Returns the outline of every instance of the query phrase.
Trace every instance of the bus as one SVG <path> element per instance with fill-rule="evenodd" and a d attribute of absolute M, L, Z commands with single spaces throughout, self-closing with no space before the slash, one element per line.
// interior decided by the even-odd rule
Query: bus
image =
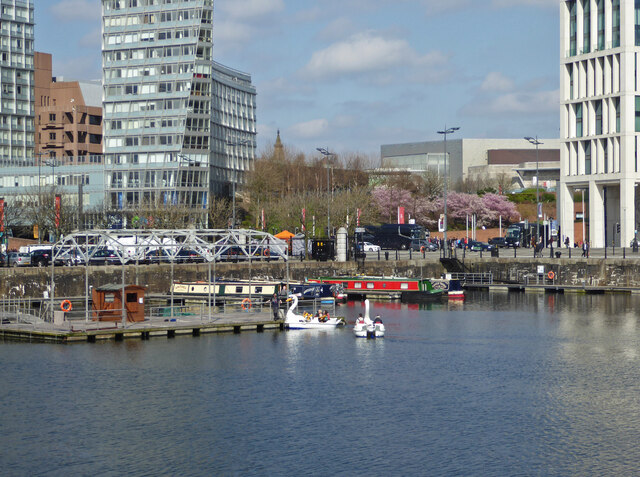
<path fill-rule="evenodd" d="M 383 224 L 379 226 L 366 226 L 356 229 L 356 242 L 369 242 L 373 244 L 378 245 L 383 249 L 408 250 L 411 246 L 412 242 L 419 244 L 425 244 L 429 238 L 430 234 L 423 226 L 416 224 Z"/>

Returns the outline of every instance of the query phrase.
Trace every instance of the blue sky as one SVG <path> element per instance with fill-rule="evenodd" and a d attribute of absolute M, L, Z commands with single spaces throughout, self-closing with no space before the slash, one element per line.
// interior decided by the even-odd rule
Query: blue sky
<path fill-rule="evenodd" d="M 437 131 L 446 126 L 460 126 L 457 138 L 516 138 L 525 136 L 558 137 L 559 119 L 558 95 L 559 69 L 559 5 L 555 0 L 214 0 L 214 58 L 222 64 L 251 74 L 257 91 L 258 151 L 274 141 L 278 128 L 285 146 L 311 155 L 317 147 L 327 147 L 338 154 L 361 153 L 378 157 L 380 145 L 438 139 Z M 52 53 L 54 74 L 69 79 L 100 79 L 100 0 L 37 0 L 35 4 L 36 50 Z"/>

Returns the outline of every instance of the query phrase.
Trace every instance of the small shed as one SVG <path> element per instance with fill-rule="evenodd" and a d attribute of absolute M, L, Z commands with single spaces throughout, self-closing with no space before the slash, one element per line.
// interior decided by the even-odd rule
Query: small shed
<path fill-rule="evenodd" d="M 92 289 L 92 315 L 94 321 L 106 321 L 117 322 L 122 321 L 122 298 L 123 286 L 120 284 L 108 284 Z M 124 285 L 125 301 L 125 308 L 126 318 L 128 322 L 139 322 L 144 321 L 144 299 L 146 287 L 135 285 Z"/>

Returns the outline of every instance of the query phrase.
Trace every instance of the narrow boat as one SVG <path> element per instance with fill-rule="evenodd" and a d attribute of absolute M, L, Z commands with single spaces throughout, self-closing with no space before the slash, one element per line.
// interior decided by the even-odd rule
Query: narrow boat
<path fill-rule="evenodd" d="M 321 277 L 310 281 L 321 283 L 341 284 L 348 297 L 353 299 L 364 298 L 399 299 L 406 302 L 427 302 L 440 301 L 444 295 L 443 290 L 438 290 L 433 287 L 430 279 L 413 278 L 403 277 L 357 276 L 348 276 L 344 277 Z"/>
<path fill-rule="evenodd" d="M 264 302 L 270 300 L 274 293 L 283 296 L 289 293 L 293 293 L 297 295 L 300 301 L 309 300 L 319 300 L 323 303 L 332 303 L 337 297 L 341 297 L 342 290 L 340 285 L 315 283 L 290 283 L 288 292 L 286 283 L 281 281 L 245 280 L 216 280 L 215 284 L 204 281 L 190 282 L 173 282 L 172 291 L 174 295 L 187 298 L 195 297 L 202 298 L 215 297 L 216 301 L 234 299 L 241 300 L 247 298 L 259 302 Z"/>
<path fill-rule="evenodd" d="M 287 302 L 291 302 L 291 304 L 287 311 L 284 323 L 285 327 L 289 329 L 332 329 L 345 324 L 344 318 L 331 318 L 326 314 L 322 316 L 315 316 L 308 313 L 298 314 L 295 312 L 298 304 L 298 297 L 295 295 L 289 295 Z"/>
<path fill-rule="evenodd" d="M 369 312 L 369 300 L 365 299 L 365 317 L 358 317 L 354 326 L 354 333 L 356 337 L 371 338 L 377 338 L 384 337 L 385 329 L 384 325 L 380 317 L 378 316 L 373 320 L 371 320 Z"/>

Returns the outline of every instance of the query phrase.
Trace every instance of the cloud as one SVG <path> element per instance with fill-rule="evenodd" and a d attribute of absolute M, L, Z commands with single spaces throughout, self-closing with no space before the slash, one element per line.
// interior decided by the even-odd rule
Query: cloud
<path fill-rule="evenodd" d="M 216 0 L 215 6 L 217 10 L 226 13 L 229 17 L 237 20 L 246 21 L 278 13 L 285 9 L 284 0 Z"/>
<path fill-rule="evenodd" d="M 95 21 L 99 22 L 101 19 L 101 9 L 100 2 L 96 0 L 62 0 L 57 3 L 49 7 L 49 10 L 56 19 L 61 22 L 71 22 L 79 20 L 88 21 Z"/>
<path fill-rule="evenodd" d="M 299 138 L 310 139 L 316 138 L 326 133 L 329 128 L 329 122 L 325 119 L 317 119 L 309 121 L 295 124 L 289 127 L 289 132 L 294 136 Z"/>
<path fill-rule="evenodd" d="M 430 69 L 438 67 L 442 70 L 447 62 L 447 58 L 439 52 L 431 52 L 425 55 L 419 55 L 405 40 L 396 38 L 388 38 L 380 34 L 369 31 L 355 34 L 343 40 L 336 42 L 321 50 L 314 52 L 308 62 L 300 72 L 303 77 L 317 79 L 335 79 L 339 77 L 368 75 L 368 79 L 372 82 L 382 84 L 387 84 L 398 75 L 400 69 L 409 69 L 415 80 L 424 81 L 430 77 L 428 73 Z"/>
<path fill-rule="evenodd" d="M 102 34 L 101 29 L 99 26 L 83 36 L 79 42 L 79 46 L 81 47 L 94 49 L 96 47 L 101 49 Z"/>
<path fill-rule="evenodd" d="M 80 80 L 96 80 L 102 78 L 102 68 L 100 56 L 91 55 L 82 57 L 75 57 L 71 59 L 64 60 L 60 60 L 55 55 L 53 58 L 53 76 L 59 77 L 63 77 L 65 81 Z"/>
<path fill-rule="evenodd" d="M 558 8 L 558 0 L 492 0 L 491 3 L 493 7 L 497 8 L 514 7 L 523 6 L 546 7 Z"/>
<path fill-rule="evenodd" d="M 487 98 L 488 97 L 477 98 L 462 108 L 462 112 L 470 116 L 499 116 L 531 114 L 557 114 L 559 106 L 559 90 L 551 91 L 524 91 L 512 92 Z"/>
<path fill-rule="evenodd" d="M 514 84 L 512 80 L 499 72 L 490 72 L 485 78 L 481 86 L 480 87 L 481 91 L 490 92 L 503 92 L 512 91 L 514 88 Z"/>

